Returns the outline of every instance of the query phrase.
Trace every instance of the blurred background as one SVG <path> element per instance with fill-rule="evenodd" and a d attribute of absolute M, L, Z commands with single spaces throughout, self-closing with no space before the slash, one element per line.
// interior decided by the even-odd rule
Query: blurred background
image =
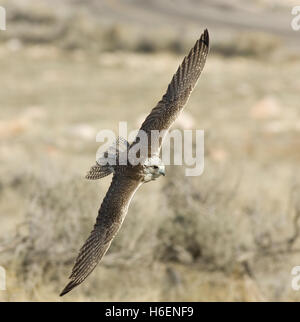
<path fill-rule="evenodd" d="M 291 10 L 297 1 L 269 0 L 100 0 L 9 0 L 0 2 L 7 12 L 7 31 L 0 31 L 0 263 L 7 271 L 7 291 L 0 291 L 0 301 L 161 301 L 274 301 L 300 300 L 300 293 L 291 288 L 291 269 L 300 263 L 300 203 L 299 199 L 300 125 L 299 111 L 300 73 L 300 32 L 291 29 Z M 100 129 L 118 130 L 118 121 L 128 121 L 129 130 L 136 129 L 146 115 L 162 96 L 178 65 L 206 26 L 210 30 L 211 50 L 203 73 L 185 111 L 173 128 L 205 130 L 205 170 L 201 177 L 185 177 L 184 167 L 167 167 L 167 176 L 140 189 L 134 198 L 123 226 L 101 264 L 84 283 L 62 299 L 57 296 L 65 285 L 78 251 L 93 227 L 99 206 L 108 188 L 111 178 L 91 183 L 83 177 L 94 161 L 98 144 L 94 137 Z"/>

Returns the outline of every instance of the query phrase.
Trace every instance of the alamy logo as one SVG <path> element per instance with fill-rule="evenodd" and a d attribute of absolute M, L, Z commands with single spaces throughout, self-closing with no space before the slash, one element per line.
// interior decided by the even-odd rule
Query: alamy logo
<path fill-rule="evenodd" d="M 0 291 L 6 290 L 6 273 L 5 269 L 1 266 L 0 267 Z"/>
<path fill-rule="evenodd" d="M 300 266 L 296 266 L 292 268 L 291 274 L 295 276 L 295 277 L 292 278 L 292 282 L 291 285 L 293 290 L 298 291 L 300 290 Z"/>
<path fill-rule="evenodd" d="M 96 164 L 104 166 L 126 165 L 130 164 L 133 166 L 140 164 L 144 164 L 148 158 L 150 153 L 152 156 L 161 154 L 161 160 L 164 165 L 185 165 L 185 176 L 199 176 L 203 173 L 204 167 L 204 130 L 186 130 L 180 131 L 175 129 L 171 130 L 152 130 L 148 132 L 141 130 L 135 130 L 128 133 L 127 122 L 119 122 L 119 135 L 110 130 L 104 129 L 98 132 L 96 138 L 97 142 L 106 143 L 100 146 L 96 154 Z M 131 146 L 128 142 L 135 142 Z M 162 140 L 163 144 L 161 145 Z"/>
<path fill-rule="evenodd" d="M 296 16 L 292 19 L 291 26 L 294 31 L 299 31 L 300 29 L 300 6 L 297 6 L 293 7 L 291 14 Z"/>
<path fill-rule="evenodd" d="M 4 31 L 5 29 L 6 31 L 6 12 L 5 8 L 4 8 L 0 6 L 0 30 Z"/>

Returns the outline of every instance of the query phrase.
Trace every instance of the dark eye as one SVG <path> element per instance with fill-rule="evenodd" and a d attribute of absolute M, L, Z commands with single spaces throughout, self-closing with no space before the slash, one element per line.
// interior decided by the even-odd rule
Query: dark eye
<path fill-rule="evenodd" d="M 154 169 L 158 169 L 158 166 L 153 166 Z"/>

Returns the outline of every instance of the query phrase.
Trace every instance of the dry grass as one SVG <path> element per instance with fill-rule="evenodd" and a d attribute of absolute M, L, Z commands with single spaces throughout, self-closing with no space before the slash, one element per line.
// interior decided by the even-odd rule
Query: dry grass
<path fill-rule="evenodd" d="M 299 294 L 291 289 L 291 269 L 300 262 L 298 237 L 299 195 L 300 179 L 297 173 L 300 156 L 298 95 L 300 64 L 299 57 L 286 56 L 273 36 L 266 41 L 249 35 L 254 42 L 227 42 L 213 47 L 202 77 L 186 108 L 196 127 L 205 130 L 205 171 L 201 177 L 185 177 L 183 167 L 168 167 L 166 177 L 141 188 L 133 200 L 123 227 L 99 267 L 86 282 L 62 300 L 103 300 L 243 300 L 299 300 Z M 140 38 L 135 29 L 136 38 L 123 26 L 109 27 L 97 34 L 84 18 L 74 27 L 71 19 L 59 18 L 50 11 L 29 12 L 17 6 L 10 19 L 17 22 L 0 44 L 0 99 L 1 111 L 0 134 L 0 212 L 3 219 L 0 229 L 0 264 L 7 269 L 7 291 L 0 293 L 0 300 L 59 300 L 58 295 L 65 283 L 78 250 L 92 228 L 99 205 L 109 185 L 109 177 L 95 183 L 84 180 L 84 173 L 94 161 L 97 146 L 94 133 L 103 128 L 117 129 L 118 121 L 128 120 L 130 129 L 136 129 L 139 117 L 152 108 L 161 96 L 182 57 L 178 55 L 191 44 L 179 42 L 177 36 L 166 31 L 166 36 L 153 33 Z M 54 34 L 53 23 L 69 30 L 58 37 Z M 39 36 L 32 31 L 33 22 L 45 26 Z M 18 29 L 25 24 L 30 25 L 22 34 Z M 159 43 L 163 37 L 169 37 L 169 41 Z"/>

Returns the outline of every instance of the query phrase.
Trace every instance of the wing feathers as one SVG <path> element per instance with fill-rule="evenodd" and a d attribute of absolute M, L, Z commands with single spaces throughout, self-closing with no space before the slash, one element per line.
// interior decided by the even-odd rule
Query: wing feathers
<path fill-rule="evenodd" d="M 92 180 L 96 180 L 104 177 L 112 173 L 113 171 L 111 167 L 107 166 L 102 166 L 96 163 L 94 166 L 92 166 L 86 175 L 86 179 Z"/>
<path fill-rule="evenodd" d="M 185 90 L 188 89 L 192 90 L 196 83 L 200 75 L 205 63 L 206 57 L 208 53 L 209 47 L 209 35 L 206 29 L 188 55 L 184 59 L 182 63 L 173 77 L 171 82 L 169 85 L 167 92 L 164 96 L 170 101 L 178 99 Z"/>
<path fill-rule="evenodd" d="M 141 183 L 133 179 L 129 176 L 123 176 L 115 174 L 110 187 L 105 197 L 99 210 L 97 219 L 92 232 L 80 251 L 70 276 L 70 281 L 61 293 L 61 296 L 67 293 L 85 280 L 87 276 L 91 273 L 108 249 L 114 237 L 120 228 L 127 211 L 130 200 Z M 204 66 L 209 49 L 209 35 L 206 29 L 201 37 L 185 58 L 172 79 L 163 98 L 151 112 L 142 125 L 140 130 L 145 131 L 148 136 L 148 140 L 151 138 L 151 130 L 168 130 L 171 125 L 175 120 L 178 114 L 183 108 L 201 73 Z M 90 179 L 96 179 L 107 175 L 108 171 L 99 165 L 93 166 L 87 176 Z M 128 143 L 121 140 L 116 142 L 128 147 Z M 151 151 L 151 146 L 148 141 L 148 155 Z"/>
<path fill-rule="evenodd" d="M 209 35 L 207 29 L 206 29 L 189 53 L 183 60 L 182 64 L 178 68 L 171 81 L 162 99 L 146 118 L 142 125 L 140 130 L 146 132 L 148 136 L 148 145 L 150 140 L 152 130 L 156 130 L 160 131 L 164 130 L 168 130 L 178 115 L 185 105 L 192 91 L 196 84 L 205 64 L 209 49 Z M 153 150 L 151 154 L 155 154 L 158 152 Z"/>
<path fill-rule="evenodd" d="M 62 296 L 84 281 L 88 275 L 92 272 L 108 249 L 114 237 L 120 228 L 127 212 L 130 201 L 140 184 L 138 181 L 125 177 L 114 175 L 112 182 L 99 210 L 97 219 L 92 232 L 80 250 L 71 274 L 70 277 L 70 281 L 61 293 L 60 295 Z"/>

